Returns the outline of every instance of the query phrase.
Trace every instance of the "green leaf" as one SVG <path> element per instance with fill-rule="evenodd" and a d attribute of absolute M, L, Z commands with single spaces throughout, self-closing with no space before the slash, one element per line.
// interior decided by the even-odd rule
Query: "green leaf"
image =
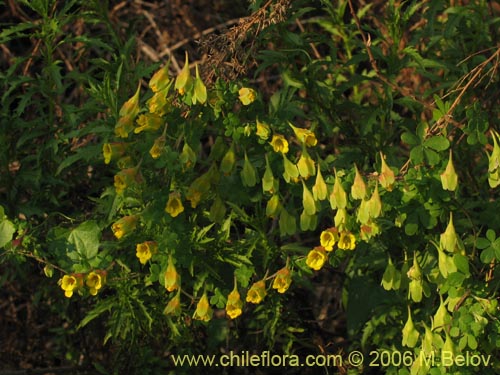
<path fill-rule="evenodd" d="M 490 229 L 488 229 L 486 233 L 486 237 L 490 242 L 494 242 L 496 238 L 496 235 L 494 230 Z"/>
<path fill-rule="evenodd" d="M 424 141 L 424 146 L 425 146 L 437 151 L 443 151 L 449 148 L 449 142 L 447 138 L 443 136 L 434 136 Z"/>
<path fill-rule="evenodd" d="M 467 257 L 458 253 L 454 254 L 453 259 L 454 263 L 459 271 L 463 273 L 464 275 L 469 276 L 470 272 L 469 269 L 469 265 Z"/>
<path fill-rule="evenodd" d="M 76 250 L 80 256 L 87 260 L 95 257 L 98 253 L 99 241 L 100 234 L 101 232 L 99 227 L 95 221 L 86 221 L 71 231 L 68 238 L 68 242 L 74 245 Z"/>
<path fill-rule="evenodd" d="M 2 248 L 6 245 L 11 241 L 16 230 L 14 224 L 10 221 L 5 219 L 5 220 L 0 221 L 0 248 Z"/>

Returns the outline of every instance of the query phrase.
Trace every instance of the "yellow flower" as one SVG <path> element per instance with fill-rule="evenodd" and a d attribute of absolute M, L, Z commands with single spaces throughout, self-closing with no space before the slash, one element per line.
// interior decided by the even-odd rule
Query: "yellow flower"
<path fill-rule="evenodd" d="M 354 199 L 364 199 L 366 195 L 366 185 L 356 165 L 355 166 L 355 176 L 353 184 L 351 187 L 351 194 Z"/>
<path fill-rule="evenodd" d="M 285 154 L 289 151 L 289 147 L 288 142 L 284 137 L 285 136 L 281 135 L 277 134 L 278 135 L 273 135 L 272 139 L 270 143 L 273 148 L 275 152 L 282 152 L 280 153 Z"/>
<path fill-rule="evenodd" d="M 147 262 L 157 250 L 157 246 L 156 242 L 152 241 L 147 241 L 136 245 L 136 255 L 142 265 L 146 264 Z"/>
<path fill-rule="evenodd" d="M 160 157 L 164 150 L 166 142 L 166 138 L 164 136 L 160 136 L 155 140 L 153 145 L 149 151 L 149 153 L 153 159 L 156 159 Z"/>
<path fill-rule="evenodd" d="M 207 98 L 207 90 L 199 74 L 198 67 L 198 65 L 196 65 L 196 76 L 194 82 L 194 86 L 192 98 L 192 103 L 194 104 L 198 103 L 203 104 L 206 102 Z"/>
<path fill-rule="evenodd" d="M 180 292 L 178 292 L 168 303 L 163 312 L 166 315 L 171 315 L 176 316 L 180 315 L 181 311 L 180 298 Z"/>
<path fill-rule="evenodd" d="M 136 91 L 134 95 L 128 100 L 123 104 L 119 112 L 119 116 L 121 117 L 130 116 L 132 121 L 138 113 L 140 109 L 139 104 L 139 100 L 140 88 L 141 84 L 139 83 Z"/>
<path fill-rule="evenodd" d="M 82 278 L 80 274 L 75 274 L 73 275 L 65 275 L 60 279 L 58 283 L 61 287 L 62 290 L 64 290 L 65 297 L 70 298 L 73 294 L 75 290 L 81 287 L 82 283 Z"/>
<path fill-rule="evenodd" d="M 93 271 L 87 275 L 86 284 L 89 289 L 91 295 L 95 296 L 101 288 L 103 284 L 103 281 L 101 276 L 102 275 L 98 273 Z"/>
<path fill-rule="evenodd" d="M 121 239 L 124 236 L 135 230 L 137 223 L 137 216 L 125 216 L 120 219 L 116 222 L 112 224 L 111 228 L 113 232 L 113 233 L 117 239 Z"/>
<path fill-rule="evenodd" d="M 167 103 L 168 105 L 167 96 L 168 88 L 163 90 L 162 90 L 155 93 L 147 102 L 149 113 L 155 114 L 161 116 L 165 115 Z"/>
<path fill-rule="evenodd" d="M 256 97 L 256 91 L 250 88 L 243 87 L 238 91 L 239 97 L 239 99 L 243 105 L 248 105 L 255 101 Z"/>
<path fill-rule="evenodd" d="M 180 198 L 180 193 L 178 192 L 174 192 L 170 193 L 168 201 L 164 210 L 168 213 L 173 217 L 177 216 L 184 211 L 184 207 Z"/>
<path fill-rule="evenodd" d="M 446 190 L 453 191 L 456 189 L 458 182 L 458 177 L 455 170 L 453 163 L 452 156 L 452 152 L 450 148 L 449 155 L 449 160 L 445 170 L 440 176 L 442 184 L 443 189 Z"/>
<path fill-rule="evenodd" d="M 114 142 L 112 143 L 104 143 L 103 148 L 103 152 L 104 160 L 105 164 L 109 164 L 112 160 L 116 159 L 124 155 L 126 147 L 126 144 L 122 142 Z"/>
<path fill-rule="evenodd" d="M 178 91 L 180 95 L 184 95 L 186 92 L 190 90 L 192 83 L 192 78 L 190 74 L 189 64 L 187 52 L 186 51 L 185 59 L 185 63 L 183 68 L 176 78 L 175 85 L 175 89 L 178 90 Z"/>
<path fill-rule="evenodd" d="M 141 133 L 143 131 L 156 131 L 166 122 L 163 118 L 156 114 L 149 113 L 147 114 L 141 114 L 136 121 L 138 126 L 134 128 L 134 133 L 137 134 Z"/>
<path fill-rule="evenodd" d="M 115 136 L 122 138 L 127 138 L 129 133 L 133 130 L 134 126 L 134 118 L 130 115 L 126 115 L 128 116 L 123 116 L 119 118 L 114 130 L 115 132 Z"/>
<path fill-rule="evenodd" d="M 212 318 L 213 312 L 212 308 L 210 307 L 208 299 L 206 295 L 206 293 L 204 293 L 202 297 L 199 301 L 197 305 L 197 307 L 193 316 L 193 319 L 204 321 L 208 321 Z"/>
<path fill-rule="evenodd" d="M 226 308 L 226 312 L 228 316 L 232 319 L 234 319 L 242 314 L 242 309 L 243 303 L 241 300 L 241 298 L 236 285 L 232 292 L 230 292 L 227 299 Z"/>
<path fill-rule="evenodd" d="M 317 246 L 308 253 L 306 261 L 307 266 L 315 270 L 320 270 L 323 266 L 325 263 L 327 259 L 327 254 L 325 250 L 322 246 Z"/>
<path fill-rule="evenodd" d="M 177 289 L 179 289 L 180 281 L 180 276 L 177 271 L 174 264 L 171 256 L 169 256 L 168 264 L 167 267 L 166 271 L 164 275 L 164 281 L 165 287 L 167 291 L 171 292 Z"/>
<path fill-rule="evenodd" d="M 332 251 L 335 244 L 338 240 L 339 238 L 337 229 L 334 227 L 328 229 L 323 231 L 320 236 L 320 241 L 322 248 L 323 246 L 326 251 Z"/>
<path fill-rule="evenodd" d="M 166 64 L 157 71 L 156 71 L 152 77 L 149 82 L 149 86 L 154 93 L 156 93 L 167 88 L 167 87 L 170 82 L 169 75 L 168 77 L 169 64 Z"/>
<path fill-rule="evenodd" d="M 248 291 L 247 294 L 246 298 L 246 302 L 251 302 L 249 303 L 257 304 L 261 302 L 266 295 L 267 293 L 265 288 L 265 284 L 264 280 L 260 280 L 260 281 L 254 283 Z"/>
<path fill-rule="evenodd" d="M 314 146 L 317 144 L 317 140 L 315 135 L 312 131 L 308 129 L 298 128 L 289 123 L 289 125 L 292 129 L 294 131 L 295 135 L 299 141 L 309 147 Z"/>
<path fill-rule="evenodd" d="M 256 134 L 259 138 L 263 140 L 267 140 L 268 139 L 270 134 L 270 130 L 269 125 L 268 125 L 257 120 L 256 123 Z"/>
<path fill-rule="evenodd" d="M 273 281 L 272 288 L 277 290 L 280 293 L 285 293 L 286 291 L 289 287 L 291 283 L 292 280 L 290 271 L 286 266 L 278 271 Z"/>
<path fill-rule="evenodd" d="M 395 175 L 394 173 L 386 163 L 385 160 L 384 156 L 381 151 L 380 153 L 381 159 L 381 172 L 379 175 L 379 181 L 380 183 L 386 190 L 391 191 L 393 187 L 393 185 L 395 181 Z"/>
<path fill-rule="evenodd" d="M 115 189 L 117 194 L 122 194 L 126 188 L 135 184 L 139 182 L 141 178 L 136 167 L 132 168 L 127 168 L 120 171 L 114 176 L 114 183 Z"/>
<path fill-rule="evenodd" d="M 338 244 L 338 248 L 344 250 L 354 250 L 356 245 L 354 235 L 349 232 L 345 231 L 340 234 L 340 238 Z"/>
<path fill-rule="evenodd" d="M 183 170 L 188 169 L 194 166 L 196 162 L 197 158 L 197 157 L 194 151 L 189 145 L 187 142 L 185 142 L 181 153 L 179 157 L 180 162 L 183 166 Z"/>

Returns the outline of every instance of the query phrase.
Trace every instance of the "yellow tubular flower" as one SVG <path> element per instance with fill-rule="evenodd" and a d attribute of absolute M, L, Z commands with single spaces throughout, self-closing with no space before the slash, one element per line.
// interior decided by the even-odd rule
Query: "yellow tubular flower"
<path fill-rule="evenodd" d="M 137 216 L 125 216 L 116 222 L 112 224 L 111 228 L 113 232 L 113 233 L 117 239 L 120 239 L 124 236 L 135 230 L 137 223 Z"/>
<path fill-rule="evenodd" d="M 175 83 L 175 89 L 178 90 L 178 91 L 180 95 L 184 95 L 186 92 L 190 90 L 192 83 L 192 78 L 190 74 L 189 63 L 187 52 L 186 51 L 185 59 L 185 63 L 183 68 L 177 77 Z"/>
<path fill-rule="evenodd" d="M 128 116 L 123 116 L 119 118 L 117 123 L 116 123 L 114 131 L 115 131 L 115 136 L 122 138 L 128 138 L 128 134 L 134 129 L 134 118 L 130 115 L 126 115 Z"/>
<path fill-rule="evenodd" d="M 168 89 L 169 88 L 162 90 L 155 93 L 147 102 L 149 113 L 154 114 L 161 116 L 163 116 L 166 112 L 166 107 L 168 103 L 167 99 Z"/>
<path fill-rule="evenodd" d="M 197 306 L 196 310 L 193 316 L 193 319 L 204 321 L 208 321 L 212 318 L 213 312 L 212 308 L 210 307 L 208 299 L 206 293 L 204 293 L 202 297 L 198 303 Z"/>
<path fill-rule="evenodd" d="M 299 141 L 300 142 L 305 145 L 309 147 L 315 146 L 317 144 L 317 140 L 315 134 L 310 130 L 296 127 L 289 123 L 289 125 L 292 129 L 294 131 L 295 135 Z"/>
<path fill-rule="evenodd" d="M 327 254 L 325 250 L 322 246 L 317 246 L 308 253 L 306 261 L 306 265 L 313 269 L 317 271 L 321 269 L 325 263 L 327 259 Z"/>
<path fill-rule="evenodd" d="M 265 284 L 264 280 L 260 280 L 260 281 L 254 283 L 248 291 L 247 293 L 246 302 L 252 303 L 254 304 L 258 304 L 263 300 L 267 293 L 265 288 Z"/>
<path fill-rule="evenodd" d="M 164 136 L 160 136 L 155 140 L 153 145 L 149 151 L 149 153 L 153 159 L 158 159 L 161 155 L 165 149 L 166 139 Z"/>
<path fill-rule="evenodd" d="M 343 232 L 340 234 L 340 238 L 338 244 L 338 248 L 344 250 L 354 250 L 356 245 L 355 240 L 355 238 L 353 234 L 349 232 Z"/>
<path fill-rule="evenodd" d="M 263 140 L 267 140 L 268 139 L 270 134 L 270 129 L 268 124 L 261 122 L 257 119 L 256 124 L 256 134 L 259 138 Z"/>
<path fill-rule="evenodd" d="M 100 274 L 96 272 L 92 271 L 87 275 L 86 284 L 89 289 L 91 295 L 95 296 L 101 288 L 103 283 L 102 284 L 102 279 Z"/>
<path fill-rule="evenodd" d="M 278 271 L 273 281 L 272 288 L 277 290 L 279 294 L 280 293 L 285 293 L 288 289 L 292 281 L 291 274 L 290 270 L 286 267 L 284 267 Z"/>
<path fill-rule="evenodd" d="M 337 229 L 334 227 L 328 229 L 323 231 L 320 236 L 320 241 L 322 248 L 323 246 L 326 251 L 332 251 L 335 244 L 338 241 L 339 237 Z"/>
<path fill-rule="evenodd" d="M 152 77 L 149 82 L 149 86 L 154 93 L 156 93 L 167 88 L 167 87 L 170 82 L 170 80 L 168 74 L 169 64 L 166 64 L 157 71 L 156 71 Z"/>
<path fill-rule="evenodd" d="M 168 213 L 173 217 L 177 216 L 184 211 L 184 207 L 180 198 L 180 193 L 178 192 L 174 192 L 170 193 L 168 201 L 164 210 Z"/>
<path fill-rule="evenodd" d="M 256 91 L 250 88 L 243 87 L 238 91 L 239 97 L 239 99 L 243 105 L 248 105 L 255 101 L 256 97 Z"/>
<path fill-rule="evenodd" d="M 138 173 L 138 169 L 134 167 L 135 168 L 127 168 L 120 171 L 114 176 L 114 183 L 115 189 L 117 194 L 122 194 L 127 187 L 132 186 L 140 181 L 141 179 Z"/>
<path fill-rule="evenodd" d="M 73 275 L 65 275 L 60 279 L 58 283 L 61 287 L 61 288 L 64 292 L 66 298 L 71 298 L 75 290 L 76 290 L 82 286 L 82 279 L 80 274 L 75 274 Z"/>
<path fill-rule="evenodd" d="M 133 120 L 140 110 L 139 101 L 140 88 L 141 84 L 139 83 L 136 91 L 134 95 L 128 100 L 122 106 L 119 112 L 119 116 L 121 117 L 130 116 Z"/>
<path fill-rule="evenodd" d="M 283 135 L 276 134 L 275 136 L 274 134 L 270 143 L 273 148 L 274 152 L 282 152 L 280 153 L 285 154 L 289 151 L 289 147 L 288 142 L 284 137 Z"/>
<path fill-rule="evenodd" d="M 179 292 L 170 300 L 165 308 L 163 313 L 166 315 L 179 316 L 181 312 L 180 297 L 180 292 Z"/>
<path fill-rule="evenodd" d="M 137 134 L 141 133 L 143 131 L 150 131 L 154 132 L 164 125 L 165 121 L 162 117 L 156 114 L 149 113 L 147 114 L 141 114 L 136 121 L 138 126 L 134 128 L 134 133 Z"/>
<path fill-rule="evenodd" d="M 236 285 L 235 285 L 234 289 L 229 294 L 227 299 L 226 308 L 226 312 L 228 316 L 232 319 L 234 319 L 242 314 L 242 311 L 243 303 L 241 300 L 241 298 Z"/>
<path fill-rule="evenodd" d="M 152 241 L 147 241 L 136 245 L 136 255 L 142 265 L 146 264 L 147 262 L 157 250 L 157 246 L 156 242 Z"/>
<path fill-rule="evenodd" d="M 164 281 L 165 287 L 167 291 L 171 292 L 177 289 L 179 289 L 180 281 L 180 276 L 177 271 L 175 267 L 171 256 L 169 256 L 168 264 L 167 267 L 166 271 L 164 275 Z"/>
<path fill-rule="evenodd" d="M 102 149 L 105 164 L 109 164 L 112 160 L 117 159 L 125 154 L 126 144 L 122 142 L 114 142 L 110 143 L 105 143 L 103 146 L 103 151 Z"/>

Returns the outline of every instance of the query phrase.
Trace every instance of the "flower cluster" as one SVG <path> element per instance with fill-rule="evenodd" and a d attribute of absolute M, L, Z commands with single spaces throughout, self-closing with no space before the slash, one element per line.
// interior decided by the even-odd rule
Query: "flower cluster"
<path fill-rule="evenodd" d="M 320 246 L 317 246 L 311 250 L 309 252 L 306 259 L 306 264 L 311 268 L 315 270 L 320 270 L 328 259 L 328 253 L 333 251 L 335 244 L 339 250 L 354 250 L 356 246 L 356 240 L 354 235 L 350 232 L 344 230 L 339 233 L 338 228 L 333 227 L 323 231 L 320 236 Z"/>
<path fill-rule="evenodd" d="M 58 282 L 61 288 L 64 292 L 65 297 L 70 298 L 72 297 L 75 291 L 82 294 L 84 285 L 86 285 L 90 294 L 93 296 L 97 295 L 98 291 L 102 288 L 106 281 L 107 272 L 103 270 L 96 270 L 90 272 L 87 274 L 77 273 L 64 275 Z"/>

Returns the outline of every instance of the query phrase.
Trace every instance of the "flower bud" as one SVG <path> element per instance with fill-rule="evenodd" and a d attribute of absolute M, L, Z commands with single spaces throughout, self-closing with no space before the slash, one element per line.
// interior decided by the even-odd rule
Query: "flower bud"
<path fill-rule="evenodd" d="M 449 156 L 449 160 L 445 170 L 440 176 L 441 180 L 442 186 L 444 190 L 455 191 L 456 188 L 458 183 L 458 177 L 455 171 L 455 170 L 452 159 L 452 152 L 450 148 Z"/>
<path fill-rule="evenodd" d="M 122 117 L 130 117 L 132 121 L 137 115 L 140 109 L 139 102 L 140 88 L 141 84 L 139 83 L 136 91 L 134 95 L 128 100 L 123 104 L 119 112 L 119 116 Z"/>
<path fill-rule="evenodd" d="M 307 215 L 314 215 L 316 212 L 316 207 L 314 199 L 312 194 L 308 188 L 303 180 L 302 179 L 303 191 L 303 197 L 302 201 L 304 210 Z"/>
<path fill-rule="evenodd" d="M 180 289 L 179 291 L 168 303 L 163 312 L 165 315 L 178 316 L 179 316 L 181 312 L 180 295 Z"/>
<path fill-rule="evenodd" d="M 262 178 L 262 187 L 264 192 L 274 193 L 275 189 L 275 179 L 266 153 L 265 158 L 266 162 L 266 166 L 264 174 Z"/>
<path fill-rule="evenodd" d="M 286 156 L 287 155 L 283 154 L 284 170 L 283 177 L 288 184 L 291 180 L 296 180 L 299 176 L 299 172 L 297 166 L 290 161 Z"/>
<path fill-rule="evenodd" d="M 341 183 L 337 173 L 335 173 L 335 181 L 332 192 L 330 195 L 330 204 L 332 209 L 343 208 L 345 208 L 347 204 L 347 195 Z"/>
<path fill-rule="evenodd" d="M 191 90 L 192 84 L 192 78 L 190 72 L 188 56 L 187 52 L 186 51 L 185 58 L 185 63 L 183 68 L 176 78 L 174 88 L 178 91 L 180 95 L 184 95 L 187 92 Z"/>
<path fill-rule="evenodd" d="M 407 346 L 411 348 L 415 347 L 419 337 L 419 333 L 416 329 L 415 327 L 412 319 L 410 307 L 408 307 L 408 318 L 406 323 L 402 331 L 402 344 L 403 346 Z"/>
<path fill-rule="evenodd" d="M 281 236 L 290 235 L 294 235 L 296 231 L 296 221 L 295 216 L 291 215 L 287 210 L 281 207 L 280 212 L 279 227 Z"/>
<path fill-rule="evenodd" d="M 488 181 L 491 188 L 494 188 L 500 185 L 500 148 L 497 140 L 499 136 L 498 133 L 493 130 L 491 132 L 494 144 L 492 153 L 488 155 L 489 162 L 488 173 Z"/>
<path fill-rule="evenodd" d="M 444 233 L 441 234 L 440 239 L 440 247 L 445 250 L 449 252 L 454 252 L 463 250 L 463 244 L 457 235 L 454 227 L 453 220 L 453 216 L 451 211 L 450 216 L 449 222 L 446 229 Z"/>
<path fill-rule="evenodd" d="M 168 261 L 167 268 L 164 274 L 164 286 L 167 290 L 169 292 L 179 289 L 180 285 L 180 276 L 177 271 L 176 269 L 171 255 L 169 255 Z"/>
<path fill-rule="evenodd" d="M 206 292 L 205 292 L 197 304 L 197 306 L 195 312 L 193 316 L 193 319 L 207 322 L 207 321 L 211 320 L 212 316 L 213 316 L 213 312 L 212 308 L 211 308 L 207 297 Z"/>
<path fill-rule="evenodd" d="M 388 166 L 385 160 L 384 156 L 381 151 L 380 153 L 381 159 L 381 171 L 379 175 L 379 181 L 380 183 L 386 190 L 391 191 L 395 182 L 395 175 L 391 168 Z"/>
<path fill-rule="evenodd" d="M 277 216 L 281 208 L 278 194 L 274 194 L 267 203 L 266 208 L 266 216 L 273 218 Z"/>
<path fill-rule="evenodd" d="M 355 166 L 355 176 L 353 184 L 351 187 L 351 194 L 354 199 L 364 199 L 366 196 L 366 185 L 356 165 Z"/>
<path fill-rule="evenodd" d="M 198 103 L 203 104 L 206 102 L 207 98 L 207 90 L 199 74 L 198 67 L 198 65 L 196 65 L 196 77 L 194 81 L 194 87 L 193 91 L 192 100 L 193 104 L 194 104 Z"/>
<path fill-rule="evenodd" d="M 165 64 L 165 65 L 155 72 L 149 82 L 149 86 L 154 93 L 156 93 L 163 90 L 167 88 L 170 82 L 170 79 L 168 74 L 169 68 L 169 64 Z"/>
<path fill-rule="evenodd" d="M 379 193 L 378 190 L 378 184 L 376 184 L 375 189 L 370 199 L 367 203 L 367 208 L 370 218 L 374 219 L 379 217 L 381 213 L 382 206 Z"/>
<path fill-rule="evenodd" d="M 257 172 L 255 168 L 249 160 L 246 152 L 245 151 L 244 157 L 244 161 L 243 168 L 240 175 L 242 180 L 243 186 L 250 187 L 252 187 L 256 185 L 258 176 L 257 177 Z"/>
<path fill-rule="evenodd" d="M 313 159 L 311 158 L 306 149 L 303 145 L 303 150 L 298 162 L 297 161 L 297 166 L 300 176 L 306 179 L 315 174 L 315 164 Z"/>
<path fill-rule="evenodd" d="M 440 294 L 440 304 L 433 318 L 432 330 L 433 330 L 437 332 L 442 331 L 451 321 L 451 315 L 449 314 L 442 297 Z"/>
<path fill-rule="evenodd" d="M 192 148 L 191 148 L 187 142 L 185 142 L 181 153 L 179 157 L 180 162 L 183 166 L 183 170 L 189 169 L 193 167 L 197 161 L 197 157 L 195 153 Z"/>
<path fill-rule="evenodd" d="M 312 189 L 313 196 L 316 201 L 320 200 L 324 200 L 326 199 L 328 194 L 327 187 L 327 186 L 322 175 L 320 167 L 318 166 L 316 176 L 316 180 L 314 185 Z"/>
<path fill-rule="evenodd" d="M 220 170 L 223 174 L 227 176 L 230 175 L 235 165 L 236 159 L 236 157 L 234 147 L 234 143 L 235 142 L 231 143 L 230 147 L 222 159 L 220 165 Z"/>

